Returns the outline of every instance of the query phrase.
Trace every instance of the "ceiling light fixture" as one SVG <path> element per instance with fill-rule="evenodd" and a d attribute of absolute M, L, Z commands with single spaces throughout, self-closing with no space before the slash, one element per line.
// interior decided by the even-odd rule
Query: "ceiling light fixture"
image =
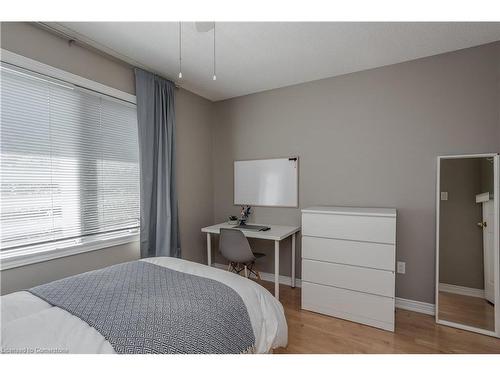
<path fill-rule="evenodd" d="M 215 26 L 215 22 L 214 20 L 213 29 L 213 79 L 215 82 L 216 78 L 216 33 Z"/>
<path fill-rule="evenodd" d="M 178 76 L 180 80 L 182 77 L 182 42 L 181 38 L 182 30 L 181 22 L 179 22 L 179 72 Z"/>

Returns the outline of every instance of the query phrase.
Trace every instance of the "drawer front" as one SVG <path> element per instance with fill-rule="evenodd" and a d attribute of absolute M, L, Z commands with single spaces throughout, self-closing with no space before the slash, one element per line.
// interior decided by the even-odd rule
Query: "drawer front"
<path fill-rule="evenodd" d="M 395 294 L 394 286 L 395 284 L 394 273 L 390 271 L 380 270 L 340 264 L 303 259 L 302 264 L 302 280 L 314 283 L 337 287 L 389 297 L 393 298 Z"/>
<path fill-rule="evenodd" d="M 341 240 L 316 237 L 302 236 L 302 257 L 307 259 L 368 267 L 392 271 L 395 271 L 395 245 Z"/>
<path fill-rule="evenodd" d="M 310 236 L 350 240 L 395 244 L 396 234 L 396 217 L 381 217 L 359 216 L 320 214 L 303 213 L 302 218 L 302 234 L 306 236 Z"/>
<path fill-rule="evenodd" d="M 342 289 L 306 282 L 302 282 L 302 308 L 308 310 L 349 320 L 361 323 L 392 331 L 394 331 L 394 299 L 385 297 Z"/>

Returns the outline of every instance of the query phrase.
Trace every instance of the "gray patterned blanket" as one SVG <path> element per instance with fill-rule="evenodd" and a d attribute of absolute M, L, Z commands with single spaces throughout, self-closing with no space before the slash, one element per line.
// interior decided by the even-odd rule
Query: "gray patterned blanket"
<path fill-rule="evenodd" d="M 254 351 L 255 339 L 247 309 L 238 293 L 223 283 L 214 280 L 180 272 L 142 261 L 134 261 L 97 270 L 62 279 L 29 289 L 31 293 L 53 305 L 61 308 L 80 318 L 101 333 L 111 344 L 117 353 L 249 353 Z"/>

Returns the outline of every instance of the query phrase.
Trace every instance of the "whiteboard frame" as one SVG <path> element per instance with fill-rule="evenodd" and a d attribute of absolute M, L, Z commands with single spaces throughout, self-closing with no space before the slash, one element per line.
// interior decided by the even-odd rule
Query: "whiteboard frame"
<path fill-rule="evenodd" d="M 285 159 L 296 158 L 297 174 L 297 195 L 296 199 L 297 201 L 297 205 L 291 206 L 264 205 L 251 205 L 251 207 L 262 207 L 285 208 L 299 208 L 300 206 L 299 201 L 300 193 L 300 183 L 299 185 L 300 177 L 299 179 L 300 173 L 300 159 L 298 155 L 293 155 L 289 156 L 284 156 L 264 158 L 242 159 L 237 160 L 233 160 L 232 178 L 233 184 L 232 194 L 233 194 L 232 200 L 233 202 L 233 206 L 243 206 L 247 204 L 239 204 L 235 202 L 235 162 L 252 161 L 261 161 L 281 159 Z"/>

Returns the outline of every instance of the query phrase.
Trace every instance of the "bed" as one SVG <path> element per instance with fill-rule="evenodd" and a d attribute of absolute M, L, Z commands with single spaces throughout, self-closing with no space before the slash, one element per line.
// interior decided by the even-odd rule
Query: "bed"
<path fill-rule="evenodd" d="M 287 326 L 282 305 L 264 288 L 253 281 L 226 271 L 184 260 L 167 257 L 156 257 L 114 266 L 64 279 L 25 291 L 16 292 L 1 297 L 1 347 L 3 353 L 226 353 L 267 353 L 276 348 L 286 346 L 288 337 Z M 163 296 L 159 302 L 146 295 L 150 289 L 137 291 L 131 298 L 129 294 L 130 285 L 136 286 L 121 280 L 116 270 L 122 270 L 128 275 L 133 274 L 135 269 L 146 269 L 146 273 L 138 275 L 140 285 L 149 283 L 156 285 L 154 289 L 179 293 L 198 293 L 180 310 L 178 305 L 186 302 L 184 296 L 169 303 L 169 310 L 163 304 L 167 298 Z M 106 291 L 113 286 L 112 298 L 84 280 L 94 280 L 96 274 L 108 276 L 102 283 Z M 125 328 L 119 326 L 120 319 L 139 322 L 127 336 L 119 331 Z M 135 304 L 127 307 L 121 299 L 113 305 L 111 301 L 117 293 L 117 289 Z M 216 297 L 221 289 L 229 297 L 224 301 L 209 302 L 208 296 L 213 290 Z M 245 351 L 235 346 L 245 337 L 251 337 L 252 343 Z M 142 322 L 147 320 L 168 329 L 152 329 Z M 102 311 L 109 311 L 121 310 L 120 315 L 104 317 Z M 178 279 L 174 292 L 169 281 L 173 274 Z M 151 303 L 155 310 L 146 314 L 146 303 Z M 249 330 L 245 332 L 243 319 L 248 317 Z M 134 309 L 139 316 L 124 316 Z M 231 307 L 241 298 L 241 306 Z M 204 314 L 203 320 L 196 318 L 197 314 Z M 207 284 L 207 291 L 198 290 Z M 68 295 L 68 284 L 73 288 Z M 224 343 L 211 345 L 216 340 Z M 96 295 L 86 296 L 94 290 Z M 207 315 L 204 310 L 213 310 Z M 185 328 L 186 324 L 195 326 Z M 91 291 L 81 292 L 86 288 Z M 137 326 L 143 329 L 140 333 Z M 214 304 L 219 306 L 214 310 Z"/>

